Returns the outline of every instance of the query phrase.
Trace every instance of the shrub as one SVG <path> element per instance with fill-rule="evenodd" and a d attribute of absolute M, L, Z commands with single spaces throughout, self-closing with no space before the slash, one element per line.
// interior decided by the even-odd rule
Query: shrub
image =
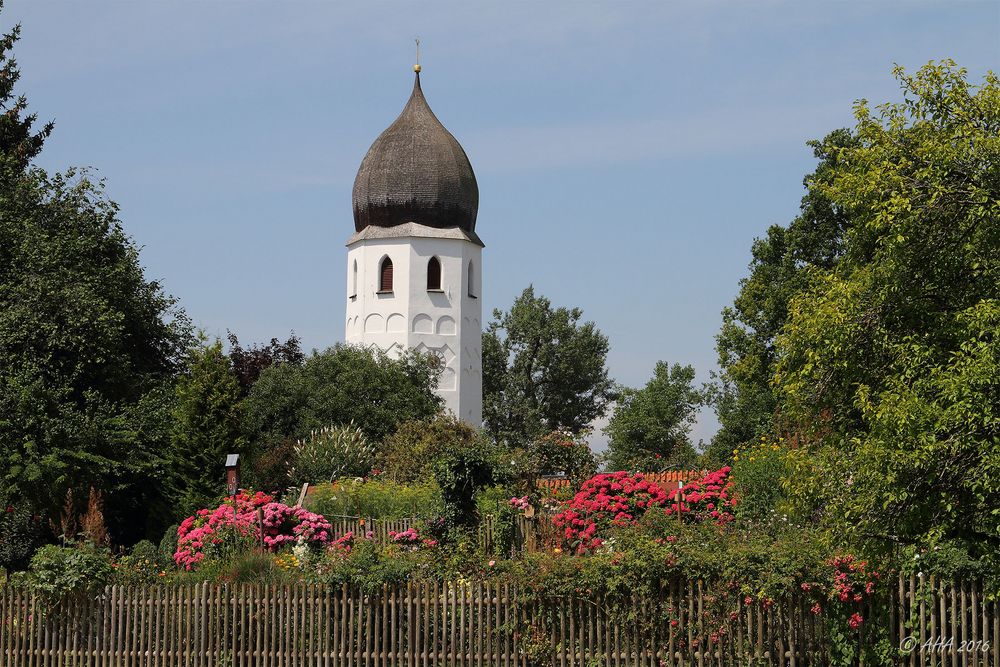
<path fill-rule="evenodd" d="M 39 516 L 33 512 L 27 504 L 7 504 L 0 515 L 0 567 L 9 571 L 21 570 L 27 567 L 33 554 L 45 541 L 46 532 Z"/>
<path fill-rule="evenodd" d="M 586 441 L 586 433 L 578 435 L 557 430 L 535 440 L 529 448 L 529 452 L 535 475 L 564 475 L 576 484 L 594 475 L 597 470 L 597 460 Z"/>
<path fill-rule="evenodd" d="M 449 528 L 469 528 L 477 522 L 476 494 L 482 489 L 490 485 L 505 481 L 503 478 L 506 474 L 498 459 L 499 449 L 481 436 L 477 436 L 468 446 L 456 451 L 447 452 L 435 460 L 432 469 L 434 477 L 441 489 L 444 503 L 444 517 Z"/>
<path fill-rule="evenodd" d="M 61 547 L 56 545 L 49 545 L 39 548 L 31 560 L 29 570 L 16 576 L 16 582 L 25 586 L 33 593 L 37 595 L 49 606 L 53 606 L 72 597 L 93 595 L 107 584 L 111 577 L 113 570 L 109 553 L 106 549 L 90 545 Z"/>
<path fill-rule="evenodd" d="M 364 477 L 371 473 L 375 460 L 375 450 L 360 429 L 352 424 L 345 426 L 333 426 L 311 431 L 308 437 L 297 441 L 293 449 L 292 460 L 289 470 L 290 481 L 294 484 L 311 483 L 319 481 L 330 481 L 343 477 Z"/>
<path fill-rule="evenodd" d="M 442 515 L 443 509 L 441 490 L 433 479 L 427 479 L 417 483 L 405 484 L 377 479 L 349 479 L 315 486 L 305 502 L 307 509 L 329 517 L 338 516 L 357 516 L 376 519 L 428 518 Z"/>
<path fill-rule="evenodd" d="M 281 565 L 277 558 L 269 553 L 250 550 L 236 554 L 231 558 L 219 561 L 215 564 L 211 572 L 213 580 L 237 584 L 259 584 L 283 582 L 289 580 L 289 573 Z M 287 554 L 293 558 L 293 554 Z"/>
<path fill-rule="evenodd" d="M 167 528 L 158 546 L 157 560 L 162 563 L 168 563 L 173 562 L 173 557 L 177 549 L 179 524 L 173 524 Z"/>
<path fill-rule="evenodd" d="M 566 508 L 552 519 L 555 526 L 562 528 L 565 542 L 573 549 L 580 553 L 594 550 L 603 544 L 603 538 L 612 526 L 625 526 L 634 524 L 649 508 L 663 505 L 667 499 L 667 493 L 656 484 L 648 481 L 640 473 L 634 476 L 621 472 L 598 474 L 582 484 L 579 492 L 566 504 Z"/>
<path fill-rule="evenodd" d="M 283 439 L 262 447 L 252 453 L 249 474 L 245 482 L 256 488 L 262 489 L 268 492 L 277 494 L 289 487 L 292 483 L 289 474 L 289 463 L 294 457 L 295 439 Z"/>
<path fill-rule="evenodd" d="M 130 554 L 114 559 L 111 565 L 114 571 L 113 582 L 124 585 L 146 585 L 154 583 L 166 576 L 166 572 L 163 568 L 167 561 L 160 561 L 158 548 L 151 542 L 147 540 L 142 540 L 133 547 Z"/>
<path fill-rule="evenodd" d="M 733 451 L 732 479 L 735 491 L 740 500 L 737 515 L 742 519 L 761 521 L 767 519 L 776 508 L 783 496 L 782 483 L 790 473 L 786 450 L 782 438 L 774 439 L 762 437 L 758 443 L 751 443 Z"/>
<path fill-rule="evenodd" d="M 709 472 L 699 480 L 689 482 L 680 489 L 674 489 L 668 494 L 670 502 L 665 506 L 665 513 L 669 515 L 679 512 L 684 520 L 690 522 L 713 522 L 717 524 L 728 523 L 734 519 L 733 511 L 739 505 L 733 494 L 732 483 L 728 477 L 731 468 L 727 466 L 715 471 Z"/>
<path fill-rule="evenodd" d="M 582 484 L 579 492 L 569 501 L 564 504 L 565 509 L 553 517 L 553 525 L 562 529 L 564 542 L 572 549 L 581 554 L 599 548 L 612 529 L 633 525 L 652 508 L 663 508 L 663 514 L 668 516 L 680 512 L 683 521 L 696 523 L 709 522 L 724 524 L 734 519 L 731 510 L 738 503 L 730 496 L 731 484 L 728 480 L 729 467 L 724 467 L 686 485 L 680 490 L 665 491 L 655 483 L 646 480 L 642 474 L 631 475 L 624 471 L 598 474 Z"/>
<path fill-rule="evenodd" d="M 173 558 L 178 566 L 190 571 L 205 559 L 227 557 L 247 551 L 255 544 L 263 543 L 266 548 L 273 551 L 290 544 L 299 543 L 320 545 L 330 540 L 332 528 L 324 517 L 305 510 L 273 502 L 271 497 L 260 492 L 253 494 L 243 491 L 233 499 L 228 499 L 214 510 L 201 509 L 195 516 L 187 517 L 178 527 L 178 546 Z M 263 512 L 263 536 L 257 520 L 257 509 Z"/>
<path fill-rule="evenodd" d="M 431 466 L 436 459 L 448 452 L 457 452 L 470 446 L 478 437 L 474 428 L 450 415 L 439 415 L 430 420 L 413 420 L 402 423 L 392 436 L 387 438 L 382 444 L 379 464 L 385 476 L 395 481 L 409 483 L 429 476 Z"/>

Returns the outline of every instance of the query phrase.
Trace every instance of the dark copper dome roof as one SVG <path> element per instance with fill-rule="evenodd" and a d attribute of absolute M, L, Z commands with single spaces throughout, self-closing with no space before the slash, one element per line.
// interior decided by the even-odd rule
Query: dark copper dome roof
<path fill-rule="evenodd" d="M 472 167 L 462 147 L 433 114 L 423 95 L 417 72 L 412 94 L 399 117 L 375 140 L 361 164 L 355 180 L 352 197 L 356 231 L 360 231 L 369 226 L 390 227 L 410 222 L 438 228 L 458 227 L 470 232 L 474 231 L 478 208 L 478 187 Z"/>

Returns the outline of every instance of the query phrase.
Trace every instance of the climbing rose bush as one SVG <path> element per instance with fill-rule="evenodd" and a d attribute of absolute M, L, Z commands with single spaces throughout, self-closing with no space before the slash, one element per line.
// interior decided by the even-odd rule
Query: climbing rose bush
<path fill-rule="evenodd" d="M 193 516 L 186 518 L 178 527 L 178 545 L 174 555 L 175 564 L 187 570 L 192 570 L 202 561 L 228 544 L 262 540 L 257 519 L 257 509 L 263 510 L 263 545 L 271 551 L 276 551 L 284 546 L 297 544 L 316 545 L 326 544 L 332 536 L 332 527 L 322 515 L 312 513 L 300 507 L 292 507 L 273 501 L 273 497 L 259 492 L 251 494 L 242 490 L 236 497 L 226 500 L 214 510 L 201 509 Z"/>
<path fill-rule="evenodd" d="M 562 536 L 565 542 L 579 553 L 593 551 L 602 545 L 608 529 L 612 527 L 633 525 L 649 508 L 662 506 L 667 500 L 668 494 L 655 483 L 646 480 L 642 474 L 631 475 L 626 472 L 600 473 L 585 481 L 572 499 L 564 503 L 565 509 L 553 518 L 553 524 L 562 529 Z"/>
<path fill-rule="evenodd" d="M 680 489 L 674 489 L 669 492 L 669 502 L 665 508 L 665 514 L 674 516 L 679 511 L 683 520 L 694 523 L 711 522 L 721 525 L 733 521 L 737 500 L 733 495 L 733 484 L 729 477 L 730 467 L 726 466 L 715 471 L 709 472 L 699 480 L 689 482 Z"/>
<path fill-rule="evenodd" d="M 562 537 L 566 544 L 578 553 L 594 551 L 603 544 L 608 531 L 612 528 L 633 525 L 651 508 L 662 508 L 667 515 L 675 515 L 679 511 L 686 522 L 714 522 L 721 525 L 733 520 L 733 510 L 738 502 L 731 496 L 732 484 L 728 477 L 731 468 L 727 466 L 689 483 L 679 490 L 666 491 L 654 482 L 646 480 L 642 474 L 631 475 L 626 472 L 601 473 L 584 482 L 577 494 L 564 504 L 565 509 L 553 517 L 553 523 L 562 530 Z"/>

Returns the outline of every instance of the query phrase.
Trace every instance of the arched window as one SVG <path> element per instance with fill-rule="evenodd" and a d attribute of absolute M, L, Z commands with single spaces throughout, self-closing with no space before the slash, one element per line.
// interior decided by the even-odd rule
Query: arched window
<path fill-rule="evenodd" d="M 431 257 L 427 266 L 427 290 L 441 291 L 441 264 L 437 257 Z"/>
<path fill-rule="evenodd" d="M 469 297 L 473 298 L 477 298 L 475 293 L 474 272 L 474 268 L 471 260 L 468 265 L 468 284 L 467 293 Z"/>
<path fill-rule="evenodd" d="M 391 260 L 389 257 L 385 257 L 382 262 L 380 269 L 379 290 L 380 294 L 386 292 L 391 293 L 393 290 L 393 265 Z"/>
<path fill-rule="evenodd" d="M 351 281 L 351 290 L 350 295 L 353 300 L 357 295 L 358 271 L 357 259 L 353 261 Z"/>

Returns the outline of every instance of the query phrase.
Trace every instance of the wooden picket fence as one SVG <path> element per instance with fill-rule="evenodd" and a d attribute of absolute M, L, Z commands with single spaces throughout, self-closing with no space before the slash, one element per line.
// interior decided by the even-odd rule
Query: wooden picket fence
<path fill-rule="evenodd" d="M 388 519 L 377 519 L 358 517 L 326 517 L 331 524 L 333 539 L 338 538 L 350 532 L 357 536 L 369 535 L 376 543 L 385 544 L 391 541 L 390 534 L 402 532 L 419 524 L 423 520 L 414 518 Z M 526 517 L 519 514 L 515 519 L 513 542 L 514 553 L 532 552 L 558 542 L 559 532 L 545 516 Z M 480 543 L 487 553 L 495 553 L 494 532 L 496 517 L 491 514 L 482 517 L 477 530 Z"/>
<path fill-rule="evenodd" d="M 657 600 L 634 598 L 616 613 L 600 597 L 582 596 L 526 600 L 511 585 L 487 582 L 410 582 L 368 594 L 354 588 L 311 585 L 161 585 L 142 588 L 111 586 L 94 599 L 79 600 L 43 613 L 40 601 L 15 588 L 0 589 L 0 661 L 9 667 L 87 666 L 98 667 L 323 666 L 433 666 L 626 665 L 828 665 L 826 618 L 809 613 L 809 600 L 795 598 L 767 609 L 735 601 L 723 620 L 724 632 L 713 638 L 720 618 L 705 615 L 714 602 L 700 582 L 665 583 Z M 996 601 L 985 602 L 979 584 L 900 579 L 880 613 L 868 610 L 865 628 L 884 627 L 893 646 L 912 641 L 914 650 L 895 659 L 898 665 L 1000 665 L 1000 620 Z"/>

